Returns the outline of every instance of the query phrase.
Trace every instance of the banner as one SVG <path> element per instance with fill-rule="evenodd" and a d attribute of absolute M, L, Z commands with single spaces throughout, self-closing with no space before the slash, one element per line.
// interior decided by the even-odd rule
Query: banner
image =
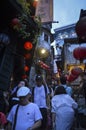
<path fill-rule="evenodd" d="M 41 21 L 42 23 L 51 22 L 53 21 L 53 0 L 38 0 L 38 3 L 36 9 L 36 14 L 35 15 L 40 17 L 41 19 Z"/>

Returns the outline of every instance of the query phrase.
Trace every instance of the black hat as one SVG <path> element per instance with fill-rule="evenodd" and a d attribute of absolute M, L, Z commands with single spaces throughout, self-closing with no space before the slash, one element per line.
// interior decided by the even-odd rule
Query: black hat
<path fill-rule="evenodd" d="M 41 75 L 36 75 L 36 81 L 42 81 L 43 79 Z"/>

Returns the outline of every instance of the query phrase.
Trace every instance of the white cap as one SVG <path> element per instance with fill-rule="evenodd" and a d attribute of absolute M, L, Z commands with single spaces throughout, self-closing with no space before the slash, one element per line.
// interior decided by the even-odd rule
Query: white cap
<path fill-rule="evenodd" d="M 23 86 L 19 88 L 17 92 L 17 97 L 25 96 L 30 93 L 31 95 L 31 92 L 29 88 L 24 86 Z"/>

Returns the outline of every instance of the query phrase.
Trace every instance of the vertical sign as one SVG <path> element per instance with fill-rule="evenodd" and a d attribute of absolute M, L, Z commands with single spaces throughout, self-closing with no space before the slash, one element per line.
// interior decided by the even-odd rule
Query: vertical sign
<path fill-rule="evenodd" d="M 41 19 L 42 24 L 43 23 L 48 22 L 52 22 L 53 20 L 53 0 L 38 0 L 38 4 L 36 10 L 36 16 L 39 16 Z"/>

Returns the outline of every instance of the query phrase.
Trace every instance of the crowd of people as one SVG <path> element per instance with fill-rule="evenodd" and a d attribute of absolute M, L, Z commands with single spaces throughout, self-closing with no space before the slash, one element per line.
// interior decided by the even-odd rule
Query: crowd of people
<path fill-rule="evenodd" d="M 57 87 L 53 90 L 54 89 L 50 89 L 50 87 L 43 79 L 42 75 L 37 75 L 35 79 L 35 86 L 31 88 L 28 86 L 28 82 L 27 82 L 24 80 L 19 82 L 17 86 L 15 86 L 9 94 L 5 92 L 3 93 L 1 90 L 0 95 L 0 99 L 4 101 L 1 101 L 2 104 L 0 106 L 0 111 L 3 115 L 4 113 L 4 121 L 2 120 L 1 122 L 1 114 L 0 117 L 0 123 L 1 129 L 10 130 L 74 130 L 73 127 L 74 120 L 76 111 L 78 109 L 78 105 L 76 101 L 72 98 L 73 91 L 71 87 L 66 84 L 68 84 L 65 77 L 61 77 L 60 80 L 60 84 L 56 86 Z"/>

